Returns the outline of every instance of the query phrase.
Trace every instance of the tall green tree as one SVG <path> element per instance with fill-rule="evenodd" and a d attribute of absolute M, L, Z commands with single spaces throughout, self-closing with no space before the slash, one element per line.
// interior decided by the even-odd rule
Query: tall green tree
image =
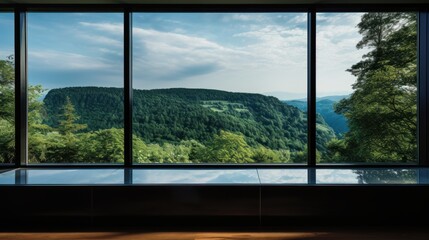
<path fill-rule="evenodd" d="M 417 69 L 417 25 L 415 13 L 367 13 L 362 16 L 361 21 L 357 26 L 362 37 L 361 41 L 357 44 L 357 48 L 367 48 L 372 49 L 364 55 L 361 61 L 352 66 L 349 70 L 358 79 L 353 86 L 354 92 L 349 98 L 341 101 L 336 107 L 336 112 L 344 114 L 348 121 L 350 129 L 343 140 L 336 140 L 328 145 L 331 151 L 330 155 L 335 157 L 336 161 L 359 162 L 408 162 L 415 161 L 417 146 Z"/>
<path fill-rule="evenodd" d="M 66 102 L 63 107 L 63 112 L 60 116 L 61 118 L 59 122 L 59 126 L 58 129 L 61 134 L 66 135 L 70 135 L 86 128 L 87 128 L 86 124 L 79 124 L 75 122 L 81 118 L 75 113 L 75 109 L 69 97 L 67 95 L 66 100 Z"/>

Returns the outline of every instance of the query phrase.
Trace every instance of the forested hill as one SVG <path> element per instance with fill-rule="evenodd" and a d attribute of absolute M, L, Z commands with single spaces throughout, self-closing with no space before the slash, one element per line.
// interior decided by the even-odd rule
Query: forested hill
<path fill-rule="evenodd" d="M 280 149 L 303 150 L 307 140 L 307 122 L 304 113 L 297 108 L 283 103 L 276 98 L 258 94 L 236 93 L 215 90 L 199 89 L 159 89 L 155 90 L 135 90 L 133 107 L 134 115 L 134 133 L 146 142 L 159 143 L 166 142 L 177 143 L 183 140 L 196 140 L 205 143 L 221 130 L 242 133 L 249 144 L 254 146 L 260 144 L 273 149 Z M 86 131 L 113 128 L 123 128 L 123 89 L 118 88 L 72 87 L 73 88 L 52 89 L 45 98 L 44 103 L 48 119 L 46 123 L 51 126 L 57 126 L 60 114 L 68 96 L 75 107 L 76 112 L 80 117 L 78 122 L 88 124 Z M 319 116 L 318 123 L 318 147 L 335 136 L 333 130 Z"/>

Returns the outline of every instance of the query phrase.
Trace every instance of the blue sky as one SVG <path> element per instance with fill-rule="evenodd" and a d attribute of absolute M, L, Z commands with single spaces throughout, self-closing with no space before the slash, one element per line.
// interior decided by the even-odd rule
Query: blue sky
<path fill-rule="evenodd" d="M 301 98 L 306 96 L 307 67 L 306 28 L 307 21 L 305 13 L 271 13 L 267 14 L 247 13 L 230 13 L 226 14 L 212 13 L 134 13 L 134 50 L 134 87 L 140 89 L 184 87 L 195 88 L 208 88 L 239 92 L 249 92 L 276 95 L 281 95 L 285 98 Z M 40 84 L 46 89 L 74 86 L 96 86 L 123 87 L 123 42 L 122 13 L 28 13 L 29 84 Z M 346 94 L 352 92 L 351 85 L 355 79 L 345 70 L 358 61 L 367 50 L 358 50 L 354 47 L 361 37 L 355 27 L 360 19 L 360 13 L 343 13 L 341 14 L 318 14 L 317 90 L 319 96 Z M 11 23 L 13 19 L 13 15 L 1 13 L 0 18 L 0 57 L 4 58 L 8 52 L 12 53 L 13 39 Z"/>
<path fill-rule="evenodd" d="M 0 59 L 4 59 L 8 56 L 12 55 L 14 52 L 14 36 L 13 38 L 14 31 L 13 27 L 14 17 L 12 13 L 0 13 Z"/>

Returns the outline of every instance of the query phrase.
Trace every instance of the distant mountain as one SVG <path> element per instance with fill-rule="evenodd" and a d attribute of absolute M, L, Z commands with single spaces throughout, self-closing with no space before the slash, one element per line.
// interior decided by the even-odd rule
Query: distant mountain
<path fill-rule="evenodd" d="M 316 102 L 316 112 L 322 115 L 327 124 L 334 130 L 336 134 L 343 134 L 348 131 L 347 119 L 342 115 L 335 113 L 334 109 L 334 105 L 341 100 L 348 97 L 348 95 L 342 95 L 340 96 L 329 96 L 318 98 Z M 301 99 L 297 100 L 283 101 L 283 102 L 296 107 L 303 111 L 307 111 L 307 103 L 306 99 Z"/>
<path fill-rule="evenodd" d="M 316 101 L 325 100 L 327 99 L 332 101 L 337 102 L 341 100 L 350 96 L 351 95 L 337 95 L 333 96 L 330 96 L 318 97 L 317 96 Z M 298 98 L 290 100 L 286 99 L 278 98 L 281 100 L 285 102 L 286 101 L 295 101 L 306 102 L 307 100 L 306 96 L 305 98 Z"/>
<path fill-rule="evenodd" d="M 289 149 L 293 151 L 304 151 L 307 141 L 307 120 L 305 114 L 297 108 L 283 103 L 274 97 L 270 97 L 259 94 L 235 93 L 215 90 L 199 89 L 158 89 L 156 90 L 134 90 L 133 94 L 134 100 L 133 107 L 134 115 L 133 132 L 147 143 L 161 143 L 165 142 L 176 143 L 185 140 L 196 140 L 203 143 L 208 141 L 221 130 L 242 133 L 250 145 L 262 145 L 272 149 Z M 71 87 L 73 88 L 51 89 L 43 101 L 49 118 L 46 123 L 52 126 L 57 126 L 62 109 L 68 95 L 75 108 L 76 112 L 80 117 L 79 122 L 87 124 L 88 130 L 94 130 L 112 128 L 123 128 L 123 88 Z M 334 132 L 320 116 L 317 120 L 317 130 L 319 135 L 318 146 L 321 151 L 325 143 L 335 136 Z"/>
<path fill-rule="evenodd" d="M 276 97 L 277 98 L 281 100 L 288 100 L 303 99 L 306 97 L 306 93 L 287 92 L 276 91 L 278 92 L 267 92 L 263 93 L 263 95 Z"/>
<path fill-rule="evenodd" d="M 330 100 L 334 102 L 338 102 L 343 99 L 346 98 L 347 98 L 351 95 L 337 95 L 333 96 L 328 96 L 315 98 L 317 99 L 316 101 L 326 100 Z"/>

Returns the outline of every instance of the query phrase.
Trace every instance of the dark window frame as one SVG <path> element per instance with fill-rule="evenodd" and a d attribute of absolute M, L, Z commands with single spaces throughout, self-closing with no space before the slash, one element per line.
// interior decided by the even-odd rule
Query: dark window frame
<path fill-rule="evenodd" d="M 14 165 L 0 164 L 0 168 L 20 167 L 47 168 L 116 168 L 120 167 L 147 168 L 281 168 L 345 168 L 414 167 L 429 166 L 429 142 L 428 138 L 429 130 L 427 126 L 429 99 L 429 87 L 427 83 L 429 79 L 428 65 L 429 61 L 429 4 L 373 4 L 369 5 L 359 4 L 299 4 L 232 4 L 228 5 L 218 4 L 197 5 L 193 4 L 186 5 L 174 4 L 163 5 L 159 4 L 101 4 L 97 5 L 93 4 L 84 5 L 80 4 L 21 4 L 17 5 L 0 4 L 0 12 L 15 12 L 15 73 L 16 147 L 16 160 Z M 308 40 L 307 44 L 308 60 L 308 81 L 307 85 L 308 105 L 308 160 L 306 164 L 156 164 L 133 164 L 132 153 L 132 53 L 132 12 L 140 13 L 161 12 L 182 12 L 186 13 L 199 12 L 246 13 L 269 12 L 303 12 L 308 14 Z M 316 54 L 315 50 L 316 36 L 316 13 L 327 12 L 393 12 L 396 11 L 412 11 L 418 13 L 418 132 L 418 164 L 385 164 L 381 163 L 369 164 L 350 164 L 346 163 L 336 164 L 316 164 L 316 111 L 315 107 L 316 89 Z M 26 16 L 27 12 L 109 12 L 124 13 L 124 123 L 125 139 L 124 164 L 28 164 L 27 119 L 27 31 Z"/>

